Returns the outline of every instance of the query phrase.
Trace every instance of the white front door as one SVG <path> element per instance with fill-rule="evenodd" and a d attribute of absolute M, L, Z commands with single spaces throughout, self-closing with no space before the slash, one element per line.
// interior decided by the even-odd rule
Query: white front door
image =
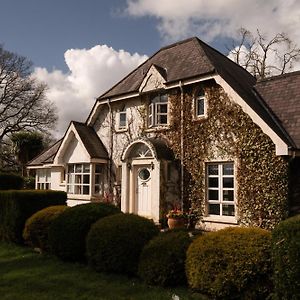
<path fill-rule="evenodd" d="M 151 217 L 151 170 L 150 165 L 145 165 L 137 167 L 136 178 L 136 185 L 137 183 L 136 190 L 136 210 L 137 214 L 143 216 L 147 217 Z"/>

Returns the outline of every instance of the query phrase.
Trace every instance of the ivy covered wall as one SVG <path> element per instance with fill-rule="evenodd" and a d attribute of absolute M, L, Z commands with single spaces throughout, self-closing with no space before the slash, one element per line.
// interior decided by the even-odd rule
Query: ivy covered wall
<path fill-rule="evenodd" d="M 184 154 L 181 158 L 181 101 L 180 92 L 170 96 L 170 130 L 164 131 L 178 159 L 183 159 L 185 174 L 184 192 L 186 205 L 192 207 L 201 216 L 205 215 L 205 163 L 213 160 L 226 161 L 234 161 L 236 166 L 237 210 L 239 224 L 254 226 L 270 229 L 287 215 L 288 179 L 288 161 L 284 158 L 275 155 L 275 146 L 271 140 L 251 119 L 242 109 L 239 105 L 230 100 L 221 87 L 212 82 L 204 87 L 207 103 L 207 117 L 200 119 L 195 119 L 193 111 L 193 98 L 194 90 L 185 91 L 183 102 L 183 144 Z"/>

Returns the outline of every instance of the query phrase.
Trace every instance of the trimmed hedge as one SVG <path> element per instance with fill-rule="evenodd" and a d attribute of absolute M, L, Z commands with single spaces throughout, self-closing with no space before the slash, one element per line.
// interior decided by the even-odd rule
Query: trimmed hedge
<path fill-rule="evenodd" d="M 0 173 L 0 190 L 19 190 L 23 188 L 24 182 L 23 177 L 15 174 Z"/>
<path fill-rule="evenodd" d="M 37 248 L 44 252 L 49 250 L 48 231 L 50 226 L 56 217 L 70 207 L 63 205 L 58 205 L 56 206 L 51 206 L 41 210 L 32 215 L 29 219 L 27 219 L 23 233 L 23 238 L 26 244 L 32 247 Z"/>
<path fill-rule="evenodd" d="M 158 234 L 159 230 L 151 220 L 132 214 L 120 214 L 104 218 L 98 221 L 92 226 L 87 238 L 87 252 L 89 265 L 97 271 L 104 272 L 132 275 L 137 273 L 140 254 L 146 243 Z"/>
<path fill-rule="evenodd" d="M 36 212 L 46 207 L 54 205 L 65 205 L 67 197 L 66 193 L 61 191 L 39 190 L 22 190 L 18 191 L 14 190 L 8 191 L 0 191 L 0 240 L 19 243 L 23 243 L 22 235 L 25 223 L 28 218 Z"/>
<path fill-rule="evenodd" d="M 113 205 L 105 203 L 90 203 L 86 204 L 83 204 L 72 207 L 61 214 L 53 221 L 49 229 L 49 241 L 52 253 L 64 260 L 69 261 L 85 261 L 86 245 L 86 237 L 90 228 L 93 223 L 102 218 L 110 215 L 120 213 L 120 209 Z"/>
<path fill-rule="evenodd" d="M 300 299 L 300 215 L 287 219 L 279 224 L 272 232 L 272 251 L 274 266 L 274 275 L 275 299 L 289 299 L 293 300 Z"/>
<path fill-rule="evenodd" d="M 258 228 L 228 228 L 215 232 L 207 233 L 193 241 L 187 252 L 186 270 L 189 286 L 211 296 L 215 299 L 267 299 L 270 295 L 272 286 L 271 281 L 272 270 L 271 255 L 271 233 L 265 230 Z"/>
<path fill-rule="evenodd" d="M 187 231 L 177 231 L 162 233 L 152 239 L 144 248 L 141 254 L 138 272 L 138 274 L 146 283 L 151 285 L 174 286 L 186 284 L 185 268 L 186 252 L 192 240 L 191 239 Z"/>

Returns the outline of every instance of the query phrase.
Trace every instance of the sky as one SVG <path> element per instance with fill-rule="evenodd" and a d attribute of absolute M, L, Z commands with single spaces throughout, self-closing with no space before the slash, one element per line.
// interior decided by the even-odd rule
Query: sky
<path fill-rule="evenodd" d="M 0 42 L 5 49 L 26 57 L 33 62 L 33 76 L 48 85 L 47 96 L 57 107 L 59 119 L 54 136 L 61 137 L 71 120 L 85 121 L 97 97 L 103 93 L 163 46 L 189 37 L 196 36 L 225 54 L 230 41 L 237 36 L 237 30 L 242 26 L 254 32 L 258 29 L 269 37 L 281 32 L 287 33 L 292 40 L 300 46 L 300 0 L 131 0 L 0 0 L 1 15 L 0 20 Z"/>

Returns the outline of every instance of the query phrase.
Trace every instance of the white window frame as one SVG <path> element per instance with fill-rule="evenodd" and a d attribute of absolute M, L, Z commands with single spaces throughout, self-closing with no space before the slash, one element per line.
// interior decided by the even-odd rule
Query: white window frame
<path fill-rule="evenodd" d="M 117 130 L 120 131 L 127 130 L 127 111 L 125 107 L 123 110 L 119 110 L 117 113 Z M 122 116 L 124 116 L 125 114 L 125 124 L 122 124 L 121 117 Z"/>
<path fill-rule="evenodd" d="M 105 165 L 103 164 L 95 164 L 94 173 L 94 181 L 93 194 L 96 196 L 103 196 L 104 194 L 104 171 Z M 97 181 L 96 179 L 98 176 L 100 180 Z M 96 169 L 99 168 L 98 170 Z"/>
<path fill-rule="evenodd" d="M 90 195 L 91 187 L 91 164 L 89 163 L 76 163 L 72 164 L 68 164 L 67 169 L 67 192 L 68 194 L 77 195 Z M 85 171 L 85 167 L 87 167 L 88 165 L 88 171 Z M 78 171 L 78 170 L 80 166 L 81 171 Z M 88 178 L 88 181 L 85 179 Z M 88 192 L 85 191 L 88 189 Z"/>
<path fill-rule="evenodd" d="M 168 95 L 166 94 L 159 94 L 152 98 L 151 102 L 148 107 L 148 126 L 149 128 L 161 126 L 167 126 L 169 121 L 168 113 L 169 113 Z M 163 106 L 161 105 L 166 105 L 168 111 L 164 112 L 160 112 L 160 106 Z M 160 122 L 160 117 L 162 116 L 166 116 L 166 122 L 164 123 Z M 163 97 L 167 97 L 166 101 L 161 101 Z"/>
<path fill-rule="evenodd" d="M 206 188 L 207 210 L 207 216 L 209 217 L 232 218 L 234 218 L 236 214 L 236 194 L 235 171 L 235 165 L 233 161 L 228 161 L 224 162 L 210 162 L 206 164 Z M 229 175 L 223 175 L 223 166 L 226 164 L 232 164 L 233 174 Z M 223 206 L 226 205 L 233 206 L 233 215 L 223 215 Z M 209 209 L 209 204 L 219 205 L 219 214 L 210 214 Z M 223 200 L 223 191 L 232 191 L 233 201 L 227 200 Z M 233 187 L 224 187 L 223 182 L 223 178 L 232 178 L 233 182 Z M 209 174 L 209 166 L 216 165 L 218 166 L 218 174 L 216 175 Z M 209 199 L 209 191 L 214 191 L 212 190 L 218 191 L 218 200 Z M 209 178 L 216 178 L 218 181 L 218 187 L 209 187 Z"/>
<path fill-rule="evenodd" d="M 207 102 L 204 90 L 201 87 L 197 92 L 194 98 L 194 117 L 197 119 L 205 118 L 207 115 Z M 198 111 L 198 105 L 199 101 L 203 101 L 203 105 L 204 109 L 203 113 L 199 114 Z"/>
<path fill-rule="evenodd" d="M 43 190 L 47 190 L 51 189 L 51 169 L 49 168 L 45 168 L 43 169 L 37 169 L 36 184 L 36 189 Z"/>

